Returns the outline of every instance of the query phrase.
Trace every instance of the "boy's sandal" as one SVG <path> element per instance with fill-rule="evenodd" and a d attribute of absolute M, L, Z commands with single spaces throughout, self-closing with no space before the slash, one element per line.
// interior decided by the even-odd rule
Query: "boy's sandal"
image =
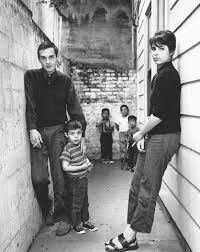
<path fill-rule="evenodd" d="M 128 243 L 124 236 L 123 233 L 121 234 L 117 237 L 118 239 L 118 244 L 114 244 L 112 238 L 109 242 L 109 245 L 107 241 L 107 244 L 105 250 L 109 252 L 118 252 L 131 250 L 135 250 L 139 248 L 136 237 L 134 237 L 134 239 L 129 242 Z"/>

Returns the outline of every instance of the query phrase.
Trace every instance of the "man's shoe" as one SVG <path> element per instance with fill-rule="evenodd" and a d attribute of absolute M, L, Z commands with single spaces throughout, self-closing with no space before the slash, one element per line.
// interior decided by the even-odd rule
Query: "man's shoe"
<path fill-rule="evenodd" d="M 98 229 L 96 226 L 89 221 L 87 221 L 83 223 L 83 228 L 87 230 L 89 230 L 93 232 L 97 231 Z"/>
<path fill-rule="evenodd" d="M 54 219 L 53 215 L 49 212 L 46 217 L 45 220 L 45 224 L 48 226 L 53 226 L 54 224 Z"/>
<path fill-rule="evenodd" d="M 57 228 L 56 233 L 57 236 L 63 236 L 69 233 L 71 229 L 71 225 L 69 223 L 62 221 L 60 221 Z"/>
<path fill-rule="evenodd" d="M 76 233 L 81 234 L 85 234 L 86 232 L 84 226 L 83 228 L 83 223 L 80 223 L 80 224 L 76 226 L 73 228 Z"/>

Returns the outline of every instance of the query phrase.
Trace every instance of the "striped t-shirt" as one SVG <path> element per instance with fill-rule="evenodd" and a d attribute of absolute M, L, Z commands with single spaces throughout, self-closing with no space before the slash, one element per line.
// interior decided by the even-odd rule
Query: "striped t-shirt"
<path fill-rule="evenodd" d="M 80 166 L 86 163 L 87 159 L 86 155 L 83 150 L 81 143 L 77 145 L 71 143 L 67 143 L 64 149 L 60 158 L 61 160 L 65 160 L 69 162 L 70 165 L 75 166 Z M 71 177 L 79 177 L 86 176 L 88 172 L 87 170 L 83 170 L 85 171 L 75 172 L 67 172 L 67 174 Z"/>

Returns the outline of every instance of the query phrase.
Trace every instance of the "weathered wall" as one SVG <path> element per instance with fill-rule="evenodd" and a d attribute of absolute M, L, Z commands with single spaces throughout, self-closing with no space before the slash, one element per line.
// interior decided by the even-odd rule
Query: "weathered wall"
<path fill-rule="evenodd" d="M 136 99 L 135 95 L 136 89 L 135 83 L 133 79 L 133 74 L 129 72 L 132 67 L 132 59 L 131 8 L 131 0 L 115 0 L 111 1 L 107 0 L 84 0 L 78 1 L 68 0 L 68 8 L 60 8 L 61 12 L 67 17 L 63 24 L 62 49 L 62 53 L 70 60 L 73 67 L 72 75 L 75 86 L 79 94 L 82 105 L 88 124 L 86 134 L 86 139 L 88 147 L 88 153 L 91 158 L 99 158 L 100 154 L 99 133 L 95 126 L 96 119 L 100 116 L 102 107 L 108 107 L 114 119 L 119 112 L 120 105 L 127 104 L 130 108 L 131 114 L 136 114 Z M 119 153 L 118 134 L 115 130 L 113 148 L 114 158 L 119 158 Z"/>
<path fill-rule="evenodd" d="M 67 9 L 61 9 L 62 12 L 67 18 L 63 25 L 62 48 L 63 54 L 70 58 L 73 62 L 82 63 L 100 64 L 104 66 L 127 69 L 131 67 L 132 63 L 131 42 L 131 1 L 129 0 L 120 1 L 116 0 L 112 1 L 104 0 L 99 1 L 95 0 L 77 1 L 69 0 Z"/>
<path fill-rule="evenodd" d="M 0 158 L 0 186 L 1 184 L 0 197 L 0 251 L 20 252 L 27 251 L 28 247 L 31 242 L 33 237 L 38 230 L 41 223 L 41 218 L 37 202 L 34 196 L 31 182 L 30 171 L 29 146 L 26 129 L 25 118 L 25 103 L 23 77 L 25 71 L 29 68 L 34 68 L 39 67 L 36 52 L 38 44 L 43 40 L 43 35 L 39 29 L 32 20 L 30 11 L 21 1 L 15 0 L 1 0 L 0 3 L 0 141 L 1 145 Z"/>
<path fill-rule="evenodd" d="M 98 129 L 95 125 L 97 120 L 101 115 L 101 110 L 106 107 L 109 108 L 111 115 L 111 119 L 115 121 L 115 120 L 120 114 L 120 106 L 123 104 L 127 104 L 130 110 L 130 114 L 136 114 L 136 108 L 135 104 L 136 96 L 136 88 L 133 71 L 127 71 L 119 72 L 112 69 L 104 68 L 86 67 L 78 65 L 80 67 L 74 66 L 72 68 L 72 78 L 74 83 L 81 102 L 82 107 L 87 120 L 86 141 L 88 149 L 88 154 L 91 159 L 100 159 L 100 134 Z M 120 158 L 119 153 L 119 137 L 116 128 L 113 134 L 113 158 L 116 159 Z"/>

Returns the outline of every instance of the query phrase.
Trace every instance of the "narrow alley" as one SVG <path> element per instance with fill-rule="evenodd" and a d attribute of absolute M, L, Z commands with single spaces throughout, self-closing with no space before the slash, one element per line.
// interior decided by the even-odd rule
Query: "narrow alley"
<path fill-rule="evenodd" d="M 61 237 L 55 236 L 56 224 L 52 227 L 43 227 L 37 237 L 33 242 L 29 252 L 42 252 L 46 251 L 53 252 L 104 252 L 104 242 L 109 238 L 113 237 L 121 232 L 126 223 L 126 219 L 127 205 L 129 185 L 133 174 L 128 171 L 124 171 L 120 170 L 120 163 L 116 162 L 113 164 L 102 164 L 98 162 L 95 162 L 93 171 L 89 179 L 89 193 L 90 213 L 92 221 L 97 225 L 98 231 L 93 233 L 88 231 L 85 235 L 76 234 L 75 232 L 71 231 L 68 235 Z M 157 205 L 154 225 L 151 234 L 138 234 L 139 248 L 137 251 L 150 252 L 180 252 L 184 251 L 181 246 L 172 225 L 168 223 L 163 213 L 158 205 Z"/>

